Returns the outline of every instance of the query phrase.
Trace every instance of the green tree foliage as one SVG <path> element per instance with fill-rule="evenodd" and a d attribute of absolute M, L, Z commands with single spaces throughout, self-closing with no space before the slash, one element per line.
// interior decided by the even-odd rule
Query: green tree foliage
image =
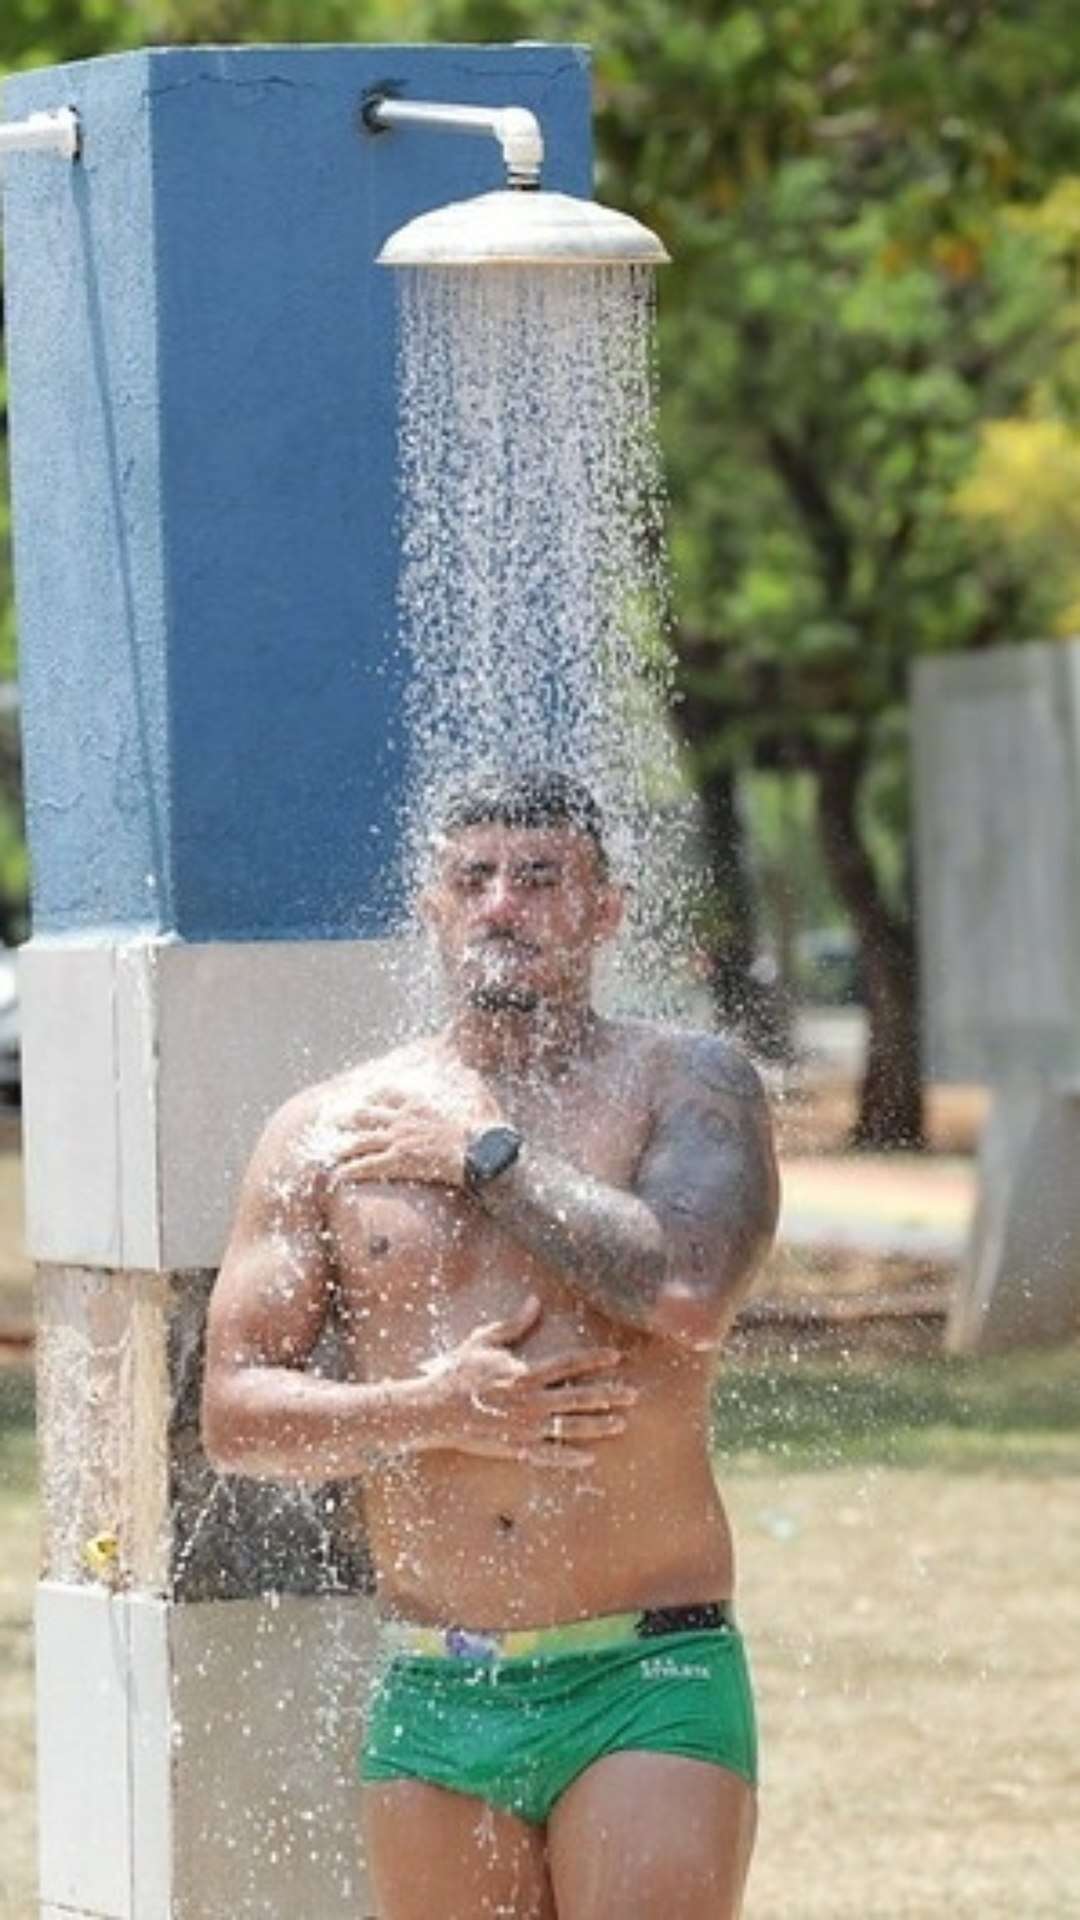
<path fill-rule="evenodd" d="M 612 188 L 662 230 L 678 262 L 664 300 L 663 385 L 679 594 L 683 716 L 703 780 L 733 759 L 814 772 L 826 865 L 860 940 L 872 1035 L 857 1137 L 876 1146 L 921 1138 L 914 946 L 903 859 L 885 872 L 872 833 L 884 813 L 906 829 L 906 683 L 914 654 L 1014 640 L 1044 630 L 1055 614 L 1057 582 L 953 502 L 975 459 L 984 425 L 1022 410 L 1058 349 L 1063 272 L 1044 236 L 1015 217 L 1077 153 L 1080 41 L 1063 5 L 968 5 L 827 3 L 708 9 L 661 36 L 659 7 L 634 8 L 610 29 L 623 58 L 605 74 L 605 149 L 619 169 Z"/>
<path fill-rule="evenodd" d="M 128 0 L 6 0 L 0 18 L 0 67 L 4 72 L 89 58 L 140 44 L 144 36 L 144 9 Z"/>
<path fill-rule="evenodd" d="M 1037 204 L 1013 210 L 1012 219 L 1025 232 L 1036 235 L 1051 254 L 1063 292 L 1056 313 L 1057 340 L 1015 417 L 989 419 L 980 425 L 978 455 L 956 498 L 959 511 L 1003 540 L 1016 566 L 1044 582 L 1048 596 L 1057 602 L 1055 615 L 1047 624 L 1054 633 L 1073 635 L 1080 631 L 1080 177 L 1061 176 Z"/>

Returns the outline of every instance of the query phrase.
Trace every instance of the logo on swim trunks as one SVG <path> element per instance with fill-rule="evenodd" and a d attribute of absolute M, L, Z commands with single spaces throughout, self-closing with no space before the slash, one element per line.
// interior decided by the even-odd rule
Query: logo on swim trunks
<path fill-rule="evenodd" d="M 704 1664 L 681 1662 L 669 1656 L 659 1656 L 642 1660 L 639 1671 L 644 1679 L 696 1679 L 709 1680 L 711 1670 Z"/>
<path fill-rule="evenodd" d="M 493 1636 L 458 1628 L 451 1628 L 446 1630 L 444 1638 L 447 1651 L 453 1656 L 462 1658 L 484 1660 L 494 1660 L 498 1651 L 497 1642 Z"/>

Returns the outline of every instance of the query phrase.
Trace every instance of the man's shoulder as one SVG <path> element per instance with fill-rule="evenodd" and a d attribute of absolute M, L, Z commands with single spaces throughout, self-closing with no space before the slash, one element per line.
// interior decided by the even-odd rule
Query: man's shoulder
<path fill-rule="evenodd" d="M 633 1051 L 658 1083 L 693 1080 L 713 1092 L 733 1098 L 760 1100 L 765 1095 L 761 1077 L 745 1050 L 726 1033 L 659 1022 L 627 1021 L 613 1023 L 621 1045 L 629 1052 Z"/>
<path fill-rule="evenodd" d="M 739 1097 L 760 1099 L 764 1091 L 761 1076 L 744 1048 L 725 1033 L 703 1029 L 684 1029 L 679 1032 L 676 1060 L 689 1072 L 717 1091 Z"/>

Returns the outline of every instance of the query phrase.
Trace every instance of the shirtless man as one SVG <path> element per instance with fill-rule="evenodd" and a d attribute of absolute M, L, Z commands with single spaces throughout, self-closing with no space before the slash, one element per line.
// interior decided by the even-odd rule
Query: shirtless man
<path fill-rule="evenodd" d="M 208 1454 L 221 1469 L 282 1479 L 359 1479 L 391 1655 L 368 1720 L 361 1766 L 368 1859 L 382 1920 L 732 1920 L 739 1909 L 755 1826 L 753 1711 L 741 1641 L 731 1611 L 733 1549 L 708 1458 L 713 1360 L 775 1230 L 777 1184 L 766 1108 L 755 1072 L 727 1042 L 708 1034 L 601 1019 L 590 1005 L 592 961 L 622 916 L 594 801 L 573 780 L 553 774 L 483 781 L 452 804 L 441 823 L 421 908 L 438 944 L 451 1000 L 447 1029 L 299 1095 L 271 1121 L 254 1157 L 211 1306 L 203 1425 Z M 349 1357 L 345 1381 L 319 1377 L 305 1366 L 330 1314 Z"/>

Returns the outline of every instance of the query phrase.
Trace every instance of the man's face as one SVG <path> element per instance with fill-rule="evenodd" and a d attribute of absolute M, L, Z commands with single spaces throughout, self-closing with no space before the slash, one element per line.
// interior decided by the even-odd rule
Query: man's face
<path fill-rule="evenodd" d="M 622 910 L 621 896 L 606 877 L 590 836 L 570 827 L 520 828 L 492 823 L 457 829 L 439 847 L 434 879 L 423 896 L 422 909 L 436 936 L 447 977 L 459 1001 L 492 1011 L 528 1011 L 580 1000 L 588 993 L 594 950 L 617 930 Z"/>

